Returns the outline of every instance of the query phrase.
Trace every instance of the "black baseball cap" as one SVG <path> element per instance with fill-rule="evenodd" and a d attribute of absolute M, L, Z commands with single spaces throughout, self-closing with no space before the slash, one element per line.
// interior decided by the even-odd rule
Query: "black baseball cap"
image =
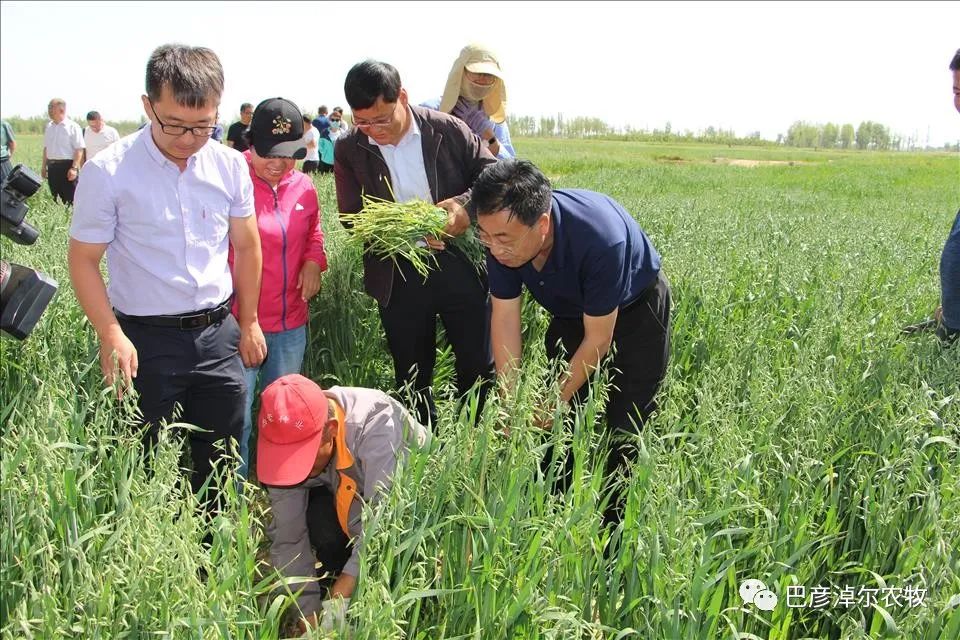
<path fill-rule="evenodd" d="M 262 157 L 285 157 L 299 160 L 306 156 L 307 150 L 303 142 L 303 116 L 297 106 L 287 99 L 277 97 L 262 101 L 254 111 L 250 127 L 250 135 L 257 154 Z"/>

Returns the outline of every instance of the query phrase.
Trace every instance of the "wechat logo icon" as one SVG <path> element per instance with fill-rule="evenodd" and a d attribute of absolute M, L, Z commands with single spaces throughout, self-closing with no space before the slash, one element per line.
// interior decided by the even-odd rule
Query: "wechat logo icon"
<path fill-rule="evenodd" d="M 776 594 L 769 590 L 765 584 L 761 581 L 756 579 L 747 579 L 740 584 L 739 590 L 739 594 L 744 603 L 748 604 L 752 604 L 762 611 L 771 611 L 777 606 L 778 598 Z"/>

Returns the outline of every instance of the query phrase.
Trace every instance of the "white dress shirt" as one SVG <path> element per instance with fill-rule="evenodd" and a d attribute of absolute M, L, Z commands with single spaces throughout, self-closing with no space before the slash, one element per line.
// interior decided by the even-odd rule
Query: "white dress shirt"
<path fill-rule="evenodd" d="M 88 126 L 84 133 L 84 141 L 86 148 L 86 156 L 88 162 L 90 160 L 101 151 L 120 139 L 118 131 L 114 128 L 108 125 L 104 124 L 101 128 L 100 132 L 94 132 L 92 128 Z"/>
<path fill-rule="evenodd" d="M 368 136 L 368 140 L 379 148 L 389 169 L 393 193 L 396 202 L 401 203 L 416 199 L 433 202 L 424 164 L 420 130 L 408 106 L 407 110 L 410 126 L 406 134 L 394 145 L 381 145 Z"/>
<path fill-rule="evenodd" d="M 187 167 L 183 172 L 157 149 L 149 126 L 115 143 L 83 166 L 76 193 L 70 235 L 80 242 L 108 244 L 106 253 L 109 278 L 108 295 L 112 305 L 122 313 L 136 316 L 180 314 L 213 307 L 227 299 L 233 291 L 231 274 L 227 265 L 229 218 L 251 216 L 254 212 L 253 189 L 244 155 L 211 140 L 187 160 Z"/>
<path fill-rule="evenodd" d="M 71 160 L 76 149 L 81 149 L 85 148 L 82 130 L 78 124 L 65 117 L 60 123 L 48 122 L 44 134 L 44 146 L 46 150 L 48 160 Z"/>

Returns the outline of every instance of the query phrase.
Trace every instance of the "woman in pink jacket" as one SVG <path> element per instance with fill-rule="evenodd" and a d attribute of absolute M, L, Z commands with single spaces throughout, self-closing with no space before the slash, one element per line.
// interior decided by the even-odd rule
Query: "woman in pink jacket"
<path fill-rule="evenodd" d="M 320 289 L 321 274 L 327 267 L 318 199 L 312 179 L 294 169 L 296 160 L 304 158 L 302 114 L 293 103 L 282 98 L 264 100 L 257 106 L 248 132 L 250 147 L 244 154 L 249 163 L 263 258 L 258 320 L 266 338 L 267 356 L 261 365 L 246 369 L 246 409 L 240 451 L 243 462 L 240 472 L 246 478 L 249 466 L 249 442 L 252 430 L 252 406 L 256 393 L 283 375 L 300 372 L 306 345 L 306 326 L 308 319 L 308 302 Z"/>

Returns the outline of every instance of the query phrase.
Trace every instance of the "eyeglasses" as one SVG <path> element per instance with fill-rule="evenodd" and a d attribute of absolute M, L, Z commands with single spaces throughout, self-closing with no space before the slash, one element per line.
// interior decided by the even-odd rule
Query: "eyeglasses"
<path fill-rule="evenodd" d="M 498 248 L 505 253 L 513 254 L 516 248 L 536 226 L 530 226 L 520 237 L 506 242 L 492 237 L 485 231 L 481 229 L 477 228 L 477 241 L 482 245 L 492 251 Z"/>
<path fill-rule="evenodd" d="M 353 125 L 361 129 L 375 128 L 382 129 L 391 125 L 395 121 L 396 105 L 398 103 L 394 103 L 394 109 L 388 117 L 380 118 L 373 120 L 359 120 L 354 117 Z"/>
<path fill-rule="evenodd" d="M 187 127 L 179 125 L 171 125 L 163 123 L 157 114 L 151 100 L 149 101 L 153 114 L 161 128 L 162 132 L 168 135 L 179 137 L 190 131 L 194 137 L 211 137 L 217 126 L 209 126 Z"/>

